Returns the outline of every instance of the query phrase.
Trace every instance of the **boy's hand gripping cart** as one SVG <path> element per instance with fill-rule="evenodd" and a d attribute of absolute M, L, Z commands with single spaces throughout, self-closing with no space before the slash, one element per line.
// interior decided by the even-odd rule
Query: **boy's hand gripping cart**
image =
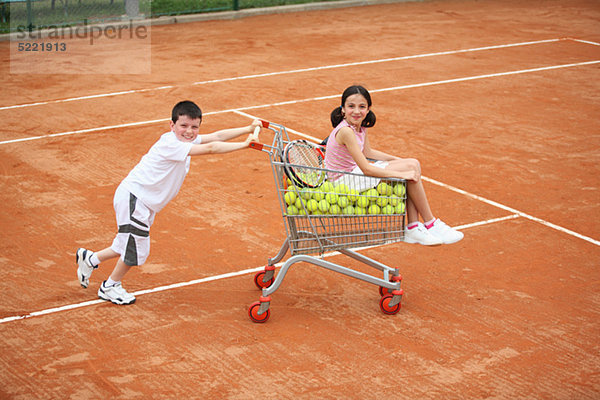
<path fill-rule="evenodd" d="M 291 164 L 286 156 L 286 147 L 291 144 L 285 127 L 278 124 L 263 122 L 263 126 L 275 132 L 272 146 L 252 142 L 251 147 L 269 154 L 287 237 L 277 255 L 269 259 L 264 271 L 258 272 L 254 278 L 255 285 L 263 291 L 260 300 L 249 307 L 248 313 L 251 320 L 258 323 L 266 322 L 270 316 L 270 295 L 278 289 L 290 267 L 297 262 L 306 262 L 379 286 L 381 310 L 387 314 L 395 314 L 400 310 L 403 291 L 400 286 L 402 278 L 399 271 L 349 249 L 385 244 L 404 240 L 406 188 L 405 180 L 386 178 L 384 182 L 372 177 L 325 169 L 321 167 L 311 167 Z M 384 277 L 379 278 L 341 266 L 308 254 L 322 254 L 336 251 L 361 262 L 382 272 Z M 302 179 L 298 179 L 298 172 L 312 175 L 313 187 L 302 187 Z M 292 255 L 281 267 L 280 271 L 275 278 L 275 266 L 286 254 L 289 249 Z"/>

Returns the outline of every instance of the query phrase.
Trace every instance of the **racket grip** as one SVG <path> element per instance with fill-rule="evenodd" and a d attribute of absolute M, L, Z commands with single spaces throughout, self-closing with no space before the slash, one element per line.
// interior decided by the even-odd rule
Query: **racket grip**
<path fill-rule="evenodd" d="M 249 147 L 258 150 L 262 150 L 263 148 L 263 144 L 261 143 L 255 142 L 251 142 L 253 143 L 250 143 Z"/>

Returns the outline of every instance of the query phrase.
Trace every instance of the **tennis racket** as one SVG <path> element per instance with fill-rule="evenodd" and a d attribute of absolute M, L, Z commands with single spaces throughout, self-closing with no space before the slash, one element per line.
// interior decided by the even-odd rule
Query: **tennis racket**
<path fill-rule="evenodd" d="M 288 177 L 296 186 L 314 188 L 318 187 L 323 183 L 326 178 L 326 173 L 323 169 L 324 155 L 321 149 L 316 145 L 304 140 L 295 140 L 288 143 L 285 148 L 283 153 L 284 171 Z"/>

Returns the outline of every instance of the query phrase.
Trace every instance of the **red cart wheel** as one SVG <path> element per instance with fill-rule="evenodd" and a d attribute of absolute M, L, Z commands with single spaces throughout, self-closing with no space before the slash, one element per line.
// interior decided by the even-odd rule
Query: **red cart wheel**
<path fill-rule="evenodd" d="M 392 290 L 380 286 L 379 289 L 380 296 L 384 296 L 392 293 Z M 391 282 L 401 282 L 402 280 L 402 278 L 399 274 L 398 276 L 394 276 L 391 278 Z"/>
<path fill-rule="evenodd" d="M 390 315 L 393 315 L 398 313 L 401 307 L 401 303 L 399 303 L 392 307 L 388 306 L 394 296 L 391 294 L 385 294 L 380 300 L 380 307 L 383 313 Z"/>
<path fill-rule="evenodd" d="M 275 278 L 272 278 L 266 282 L 263 281 L 266 271 L 262 271 L 255 274 L 254 281 L 255 285 L 260 289 L 266 288 L 270 286 L 273 282 Z"/>
<path fill-rule="evenodd" d="M 265 322 L 269 319 L 270 315 L 270 310 L 268 309 L 262 315 L 258 315 L 257 313 L 260 307 L 261 303 L 257 301 L 257 302 L 254 303 L 249 307 L 248 314 L 251 320 L 256 323 L 263 323 Z"/>

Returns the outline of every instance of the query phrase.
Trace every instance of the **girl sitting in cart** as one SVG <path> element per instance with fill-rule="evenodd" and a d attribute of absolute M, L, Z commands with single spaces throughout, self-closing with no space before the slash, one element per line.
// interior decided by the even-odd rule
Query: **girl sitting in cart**
<path fill-rule="evenodd" d="M 418 160 L 411 158 L 400 158 L 371 148 L 368 140 L 366 128 L 371 127 L 375 124 L 376 120 L 375 114 L 370 110 L 372 103 L 369 92 L 363 87 L 358 85 L 349 86 L 343 93 L 340 107 L 336 107 L 331 113 L 331 122 L 334 129 L 326 140 L 325 165 L 326 169 L 350 172 L 374 177 L 371 188 L 376 186 L 382 178 L 398 178 L 407 180 L 407 199 L 406 203 L 407 223 L 404 242 L 430 245 L 451 244 L 459 241 L 463 238 L 464 234 L 450 227 L 438 218 L 434 217 L 427 199 L 421 178 L 421 168 Z M 371 162 L 367 159 L 374 159 L 379 161 Z M 424 222 L 420 223 L 420 217 Z"/>

